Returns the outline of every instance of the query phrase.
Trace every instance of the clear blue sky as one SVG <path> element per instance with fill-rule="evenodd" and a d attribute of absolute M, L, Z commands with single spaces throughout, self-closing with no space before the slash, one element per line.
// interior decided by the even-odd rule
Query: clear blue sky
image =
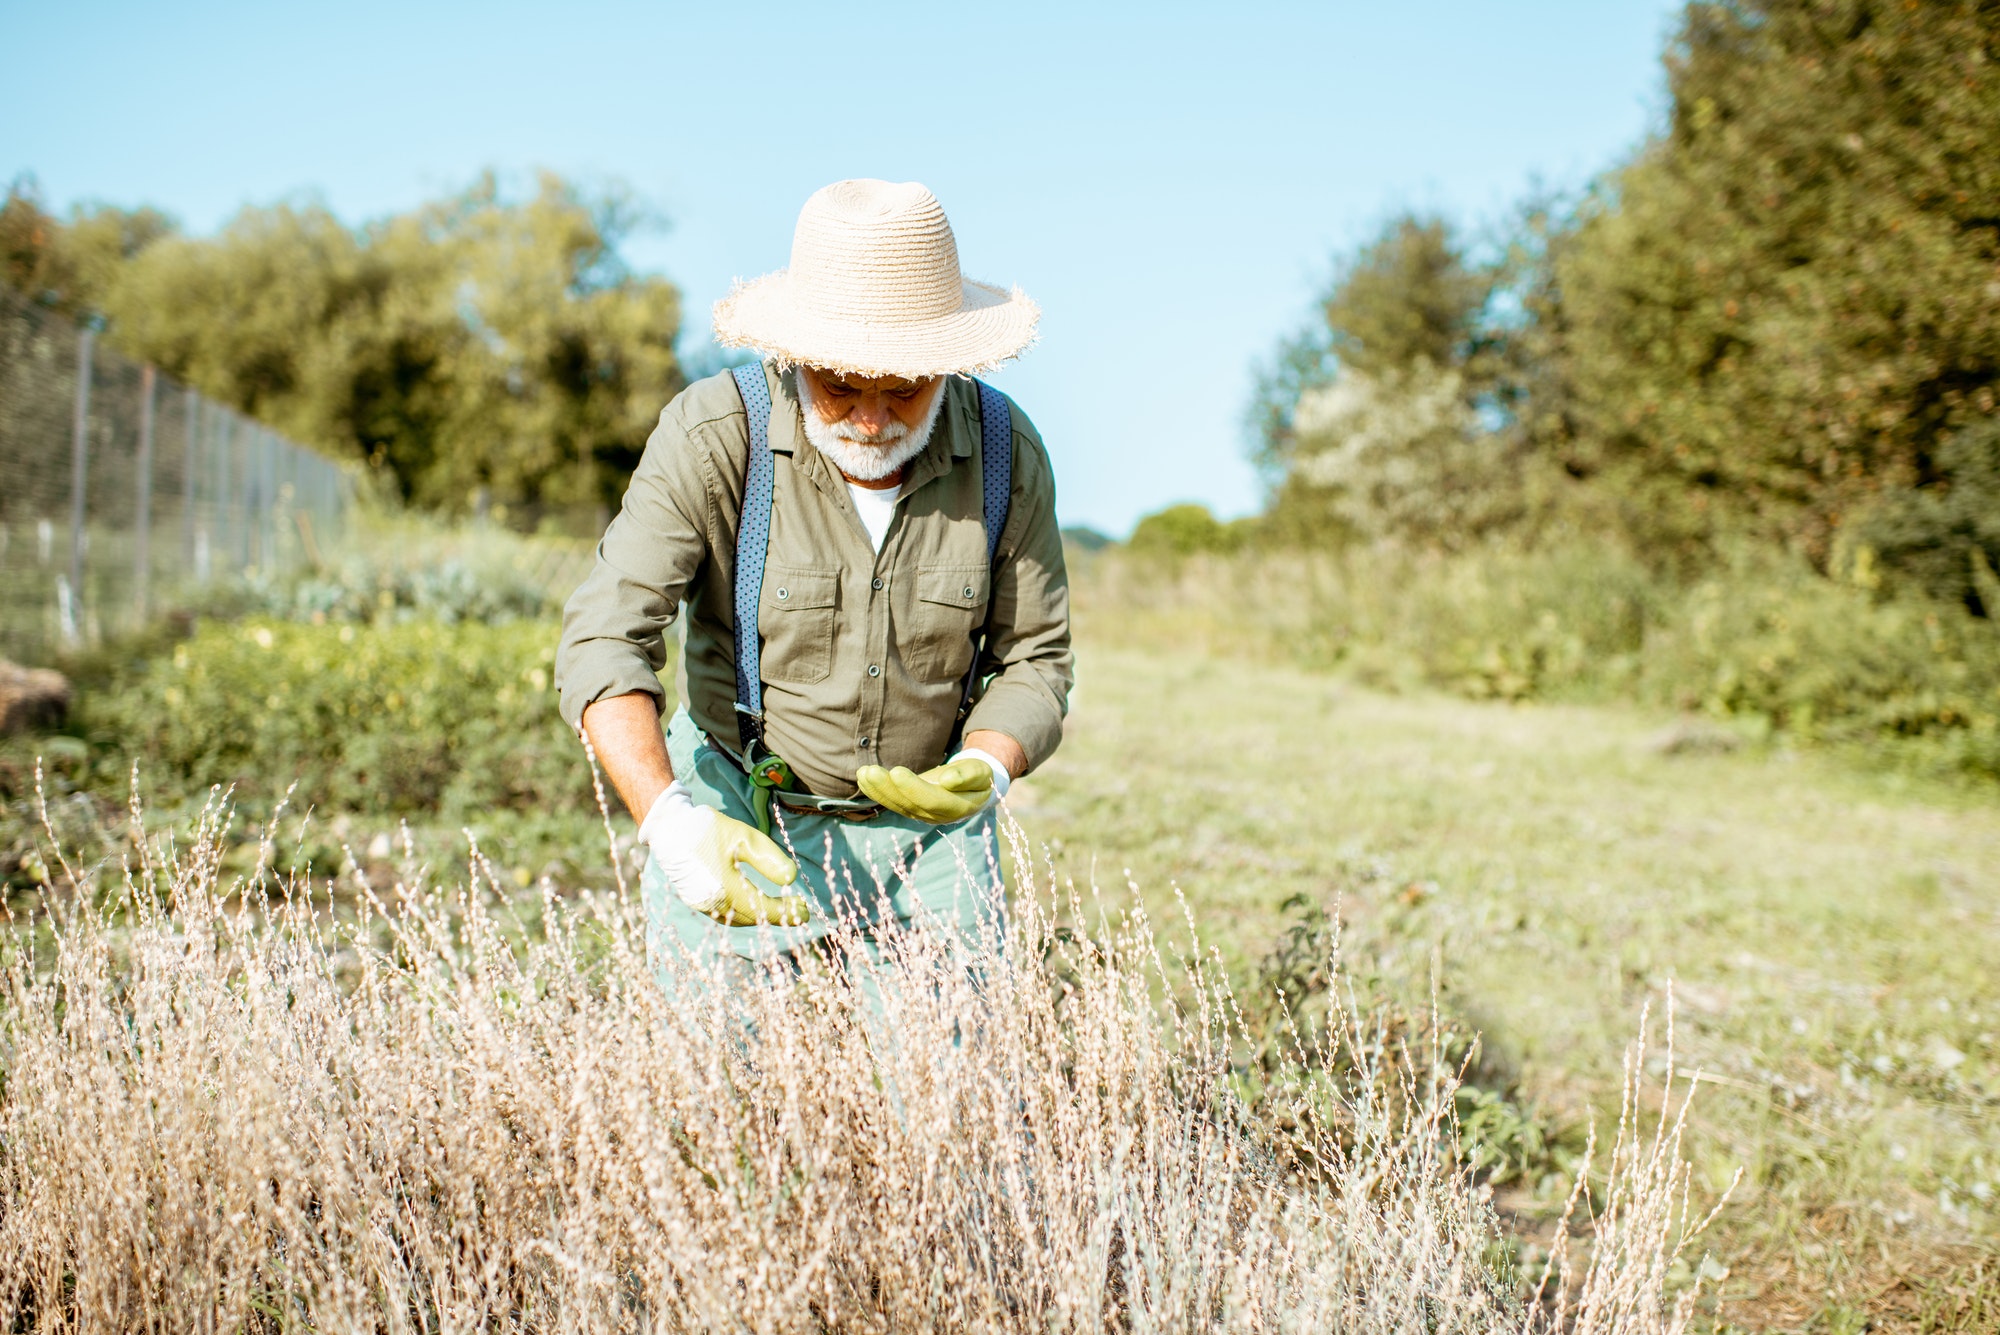
<path fill-rule="evenodd" d="M 0 0 L 9 58 L 0 89 L 0 172 L 35 172 L 51 202 L 154 203 L 197 232 L 216 228 L 241 206 L 312 193 L 354 223 L 462 186 L 487 165 L 521 177 L 535 166 L 630 185 L 671 223 L 627 248 L 639 266 L 668 274 L 686 293 L 685 351 L 708 342 L 708 308 L 733 279 L 784 266 L 797 207 L 816 186 L 848 175 L 923 180 L 945 203 L 971 276 L 1022 286 L 1044 306 L 1042 343 L 997 379 L 1040 425 L 1057 462 L 1062 518 L 1118 532 L 1164 503 L 1199 499 L 1230 515 L 1260 503 L 1240 424 L 1256 361 L 1306 317 L 1334 256 L 1402 206 L 1434 207 L 1475 223 L 1499 218 L 1533 181 L 1573 186 L 1618 159 L 1658 123 L 1663 100 L 1658 54 L 1679 6 L 1655 0 L 1454 0 L 1448 3 L 863 5 L 402 3 L 153 5 Z"/>

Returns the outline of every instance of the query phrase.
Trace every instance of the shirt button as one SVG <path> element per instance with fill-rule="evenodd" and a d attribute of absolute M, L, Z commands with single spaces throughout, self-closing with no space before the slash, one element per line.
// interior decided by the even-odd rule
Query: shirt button
<path fill-rule="evenodd" d="M 871 745 L 871 739 L 865 736 L 859 739 L 859 745 L 861 749 L 870 749 Z"/>
<path fill-rule="evenodd" d="M 962 596 L 968 599 L 974 598 L 974 589 L 970 586 L 965 586 L 962 591 Z"/>
<path fill-rule="evenodd" d="M 884 581 L 878 577 L 873 579 L 871 585 L 872 589 L 879 591 L 884 588 Z"/>
<path fill-rule="evenodd" d="M 879 665 L 871 664 L 867 667 L 867 675 L 872 678 L 879 677 L 881 670 Z"/>
<path fill-rule="evenodd" d="M 782 601 L 789 598 L 789 590 L 785 587 L 779 587 L 776 591 L 776 598 Z"/>

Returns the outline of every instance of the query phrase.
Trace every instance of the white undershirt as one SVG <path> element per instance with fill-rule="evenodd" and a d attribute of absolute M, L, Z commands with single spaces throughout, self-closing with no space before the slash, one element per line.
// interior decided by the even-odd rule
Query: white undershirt
<path fill-rule="evenodd" d="M 847 485 L 856 510 L 871 538 L 876 552 L 880 551 L 893 518 L 901 487 L 871 489 L 850 481 Z"/>

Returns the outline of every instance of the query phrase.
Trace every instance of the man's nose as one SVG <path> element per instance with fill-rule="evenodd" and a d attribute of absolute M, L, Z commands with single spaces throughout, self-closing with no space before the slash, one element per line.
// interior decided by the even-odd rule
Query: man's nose
<path fill-rule="evenodd" d="M 875 435 L 886 429 L 892 419 L 884 396 L 873 394 L 863 394 L 852 409 L 851 418 L 856 426 L 868 434 Z"/>

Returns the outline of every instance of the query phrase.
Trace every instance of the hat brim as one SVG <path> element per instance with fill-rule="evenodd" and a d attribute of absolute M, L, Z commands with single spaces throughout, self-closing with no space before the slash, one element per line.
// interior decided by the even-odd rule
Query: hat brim
<path fill-rule="evenodd" d="M 713 307 L 715 335 L 724 347 L 746 347 L 786 364 L 802 364 L 848 374 L 919 379 L 939 375 L 988 373 L 1024 352 L 1035 341 L 1040 310 L 1018 287 L 1010 291 L 964 279 L 962 310 L 936 320 L 893 324 L 852 318 L 827 319 L 804 310 L 791 291 L 788 271 L 780 271 L 738 285 Z"/>

